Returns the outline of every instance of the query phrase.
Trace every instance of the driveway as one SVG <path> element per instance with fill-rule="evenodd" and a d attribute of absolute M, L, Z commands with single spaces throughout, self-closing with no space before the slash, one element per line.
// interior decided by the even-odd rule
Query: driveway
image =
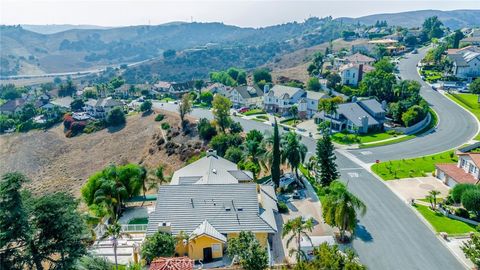
<path fill-rule="evenodd" d="M 387 186 L 395 193 L 401 197 L 408 202 L 412 199 L 422 199 L 426 197 L 429 193 L 429 191 L 434 190 L 440 191 L 441 195 L 436 196 L 445 198 L 448 195 L 450 188 L 444 184 L 439 180 L 432 176 L 427 177 L 407 178 L 404 179 L 386 181 Z"/>

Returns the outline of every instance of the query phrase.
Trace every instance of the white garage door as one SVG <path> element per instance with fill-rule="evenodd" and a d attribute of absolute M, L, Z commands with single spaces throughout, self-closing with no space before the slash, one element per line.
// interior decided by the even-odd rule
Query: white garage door
<path fill-rule="evenodd" d="M 447 185 L 451 187 L 452 188 L 457 184 L 452 178 L 448 177 L 448 180 Z"/>

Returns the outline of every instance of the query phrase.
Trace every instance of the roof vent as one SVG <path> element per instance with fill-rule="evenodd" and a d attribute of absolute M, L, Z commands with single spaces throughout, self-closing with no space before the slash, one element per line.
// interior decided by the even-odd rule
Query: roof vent
<path fill-rule="evenodd" d="M 225 211 L 230 212 L 231 210 L 231 208 L 229 207 L 225 207 Z"/>
<path fill-rule="evenodd" d="M 215 174 L 217 174 L 217 170 L 216 169 L 212 169 L 212 172 Z"/>

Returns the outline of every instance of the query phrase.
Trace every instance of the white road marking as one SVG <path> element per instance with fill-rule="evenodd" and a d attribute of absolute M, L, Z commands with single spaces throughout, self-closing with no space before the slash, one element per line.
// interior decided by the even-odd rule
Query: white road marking
<path fill-rule="evenodd" d="M 363 170 L 363 168 L 361 167 L 357 167 L 353 168 L 343 168 L 339 169 L 340 171 L 355 170 Z"/>
<path fill-rule="evenodd" d="M 363 155 L 370 155 L 373 153 L 370 151 L 361 151 L 360 153 Z"/>
<path fill-rule="evenodd" d="M 359 176 L 359 174 L 355 172 L 349 172 L 348 174 L 350 178 L 358 178 Z"/>

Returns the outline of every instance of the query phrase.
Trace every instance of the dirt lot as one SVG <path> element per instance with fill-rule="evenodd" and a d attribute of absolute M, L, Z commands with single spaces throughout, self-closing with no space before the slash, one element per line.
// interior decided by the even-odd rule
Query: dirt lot
<path fill-rule="evenodd" d="M 168 121 L 173 130 L 168 133 L 164 131 L 163 136 L 160 127 L 160 123 L 154 121 L 155 115 L 143 116 L 139 115 L 129 116 L 125 127 L 116 131 L 106 129 L 92 134 L 83 134 L 73 138 L 65 138 L 62 124 L 46 131 L 32 131 L 27 133 L 4 135 L 0 136 L 0 176 L 7 172 L 18 171 L 23 173 L 32 179 L 29 188 L 35 193 L 58 191 L 67 191 L 78 196 L 82 185 L 91 174 L 103 168 L 109 164 L 139 163 L 151 169 L 155 168 L 161 164 L 165 164 L 165 176 L 169 174 L 182 166 L 186 159 L 204 147 L 194 134 L 185 135 L 177 130 L 179 120 L 175 113 L 161 111 L 166 116 L 164 121 Z M 168 139 L 165 143 L 163 138 Z"/>

